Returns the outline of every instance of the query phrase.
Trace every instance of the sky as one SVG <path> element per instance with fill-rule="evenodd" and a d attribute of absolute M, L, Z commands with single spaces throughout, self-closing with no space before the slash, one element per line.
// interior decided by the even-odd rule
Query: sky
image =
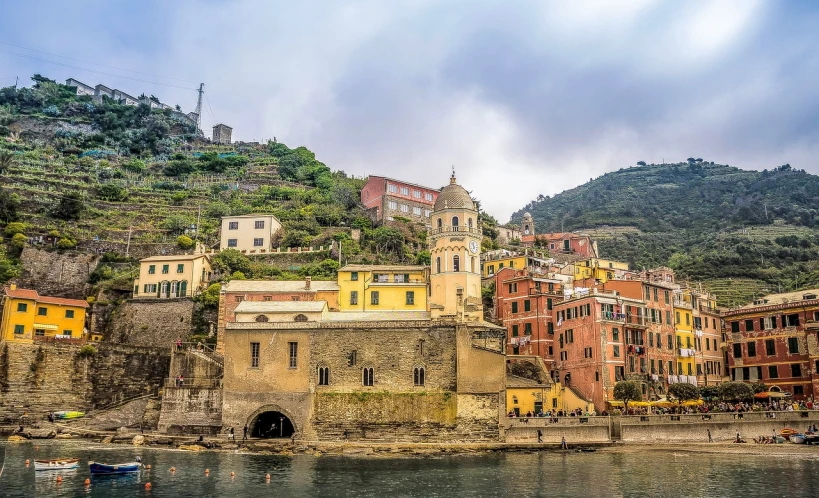
<path fill-rule="evenodd" d="M 135 95 L 152 93 L 166 103 L 194 110 L 198 83 L 205 83 L 204 129 L 220 121 L 233 127 L 233 140 L 277 140 L 291 147 L 305 145 L 330 167 L 359 177 L 375 173 L 433 187 L 446 185 L 453 165 L 459 180 L 488 212 L 501 222 L 539 195 L 552 195 L 641 160 L 649 163 L 674 162 L 694 157 L 748 169 L 768 169 L 786 163 L 819 175 L 819 3 L 804 1 L 717 0 L 713 1 L 604 0 L 572 1 L 397 0 L 298 2 L 228 0 L 111 2 L 106 0 L 0 2 L 0 86 L 12 85 L 17 75 L 26 86 L 35 72 L 60 81 L 72 77 L 89 84 L 101 83 Z"/>

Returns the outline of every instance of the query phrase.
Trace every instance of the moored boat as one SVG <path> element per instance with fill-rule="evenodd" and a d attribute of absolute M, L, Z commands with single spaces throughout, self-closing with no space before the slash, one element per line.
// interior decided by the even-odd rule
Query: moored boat
<path fill-rule="evenodd" d="M 806 436 L 803 434 L 791 434 L 789 438 L 790 442 L 796 444 L 804 444 L 806 441 Z"/>
<path fill-rule="evenodd" d="M 130 462 L 111 465 L 103 463 L 89 462 L 89 470 L 92 475 L 117 475 L 122 474 L 135 473 L 140 471 L 141 465 L 139 462 Z"/>
<path fill-rule="evenodd" d="M 78 468 L 79 458 L 71 458 L 69 459 L 34 460 L 34 465 L 35 471 L 60 470 L 69 470 Z"/>

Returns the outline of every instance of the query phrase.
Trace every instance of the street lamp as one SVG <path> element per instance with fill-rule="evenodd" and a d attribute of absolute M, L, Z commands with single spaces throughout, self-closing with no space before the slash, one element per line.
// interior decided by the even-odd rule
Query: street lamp
<path fill-rule="evenodd" d="M 285 417 L 281 416 L 280 419 L 280 437 L 283 437 L 283 421 Z"/>

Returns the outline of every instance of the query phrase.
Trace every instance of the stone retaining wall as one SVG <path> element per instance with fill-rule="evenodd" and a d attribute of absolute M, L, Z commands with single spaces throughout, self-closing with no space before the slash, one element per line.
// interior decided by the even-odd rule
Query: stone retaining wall
<path fill-rule="evenodd" d="M 533 443 L 538 441 L 537 433 L 539 429 L 542 434 L 542 443 L 560 443 L 564 437 L 568 444 L 574 444 L 607 442 L 611 440 L 610 433 L 610 422 L 609 417 L 560 417 L 556 422 L 549 418 L 506 419 L 505 426 L 505 442 L 519 442 Z"/>
<path fill-rule="evenodd" d="M 752 438 L 762 435 L 770 436 L 784 428 L 790 428 L 803 433 L 809 425 L 819 425 L 819 411 L 805 411 L 803 412 L 754 412 L 739 414 L 730 413 L 685 415 L 636 416 L 620 417 L 621 431 L 621 439 L 625 442 L 708 442 L 708 430 L 710 430 L 714 441 L 734 440 L 738 431 L 747 442 L 752 442 Z"/>
<path fill-rule="evenodd" d="M 152 347 L 170 348 L 175 342 L 178 337 L 186 341 L 193 332 L 193 318 L 195 303 L 190 299 L 184 298 L 176 299 L 138 299 L 125 302 L 111 312 L 105 333 L 105 340 L 121 344 Z"/>
<path fill-rule="evenodd" d="M 158 431 L 165 433 L 184 433 L 217 434 L 221 428 L 222 422 L 222 388 L 187 388 L 166 387 L 163 392 L 161 412 L 159 420 Z"/>

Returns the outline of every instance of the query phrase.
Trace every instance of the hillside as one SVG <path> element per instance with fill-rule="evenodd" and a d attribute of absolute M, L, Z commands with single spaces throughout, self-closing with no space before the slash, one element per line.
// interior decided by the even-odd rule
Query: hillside
<path fill-rule="evenodd" d="M 701 281 L 719 293 L 722 305 L 738 304 L 767 291 L 789 290 L 819 285 L 819 177 L 784 165 L 771 170 L 753 171 L 691 159 L 687 162 L 658 165 L 642 165 L 609 173 L 553 197 L 540 197 L 512 215 L 512 222 L 519 222 L 524 212 L 529 211 L 534 217 L 538 233 L 566 230 L 587 230 L 597 236 L 602 256 L 626 261 L 634 268 L 666 265 L 675 269 L 680 277 Z"/>
<path fill-rule="evenodd" d="M 393 263 L 424 262 L 425 228 L 403 219 L 382 227 L 374 226 L 359 201 L 364 178 L 353 178 L 322 163 L 305 147 L 291 148 L 279 142 L 217 145 L 206 139 L 174 111 L 123 105 L 106 98 L 101 102 L 75 95 L 74 89 L 35 74 L 32 88 L 0 88 L 0 224 L 4 237 L 0 246 L 0 284 L 20 275 L 23 266 L 20 257 L 23 247 L 33 245 L 47 251 L 106 254 L 89 280 L 88 295 L 125 296 L 136 273 L 136 256 L 188 250 L 197 241 L 208 247 L 218 246 L 219 217 L 256 212 L 273 213 L 285 226 L 278 242 L 282 248 L 325 247 L 324 251 L 250 259 L 240 254 L 221 256 L 215 261 L 225 278 L 334 278 L 339 253 L 326 250 L 332 241 L 341 245 L 342 263 Z M 360 228 L 360 239 L 352 240 L 351 229 Z"/>

